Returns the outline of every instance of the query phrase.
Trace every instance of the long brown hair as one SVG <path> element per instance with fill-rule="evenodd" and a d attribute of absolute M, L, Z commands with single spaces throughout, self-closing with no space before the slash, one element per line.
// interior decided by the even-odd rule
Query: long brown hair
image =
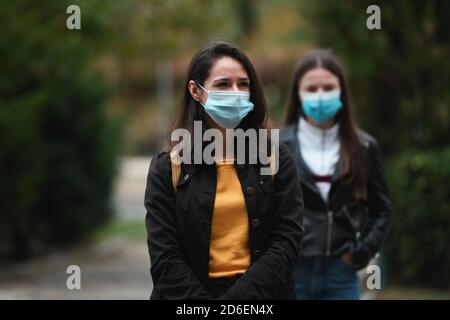
<path fill-rule="evenodd" d="M 237 128 L 245 129 L 268 129 L 268 143 L 270 143 L 270 130 L 271 126 L 265 97 L 254 68 L 250 61 L 243 51 L 234 45 L 224 42 L 214 41 L 202 48 L 194 55 L 188 68 L 186 78 L 184 84 L 184 91 L 180 110 L 176 117 L 168 134 L 167 145 L 168 150 L 171 150 L 177 142 L 171 141 L 170 136 L 171 132 L 176 129 L 183 128 L 188 130 L 193 136 L 194 121 L 202 121 L 202 127 L 204 131 L 207 127 L 206 112 L 199 102 L 193 99 L 188 87 L 189 81 L 192 80 L 203 86 L 205 81 L 210 76 L 210 71 L 216 61 L 220 58 L 226 56 L 234 59 L 241 63 L 247 73 L 250 83 L 250 101 L 254 104 L 254 108 L 241 122 Z"/>
<path fill-rule="evenodd" d="M 285 119 L 285 125 L 296 125 L 300 117 L 305 115 L 303 109 L 301 100 L 298 93 L 299 83 L 306 72 L 316 68 L 323 68 L 334 74 L 339 80 L 341 91 L 341 99 L 344 107 L 337 113 L 336 119 L 339 124 L 339 136 L 341 147 L 341 156 L 340 169 L 345 178 L 345 181 L 351 185 L 352 189 L 353 197 L 357 199 L 367 199 L 367 194 L 365 165 L 363 149 L 359 136 L 360 130 L 353 116 L 351 109 L 351 104 L 347 82 L 345 78 L 343 69 L 339 62 L 329 49 L 315 49 L 304 56 L 299 62 L 294 74 L 294 78 L 292 83 L 288 108 Z"/>

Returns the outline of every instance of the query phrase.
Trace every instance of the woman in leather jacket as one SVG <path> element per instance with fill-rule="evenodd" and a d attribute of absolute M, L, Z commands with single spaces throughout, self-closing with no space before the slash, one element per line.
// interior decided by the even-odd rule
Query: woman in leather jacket
<path fill-rule="evenodd" d="M 360 299 L 360 292 L 357 271 L 365 267 L 368 263 L 379 251 L 388 231 L 392 216 L 392 207 L 384 177 L 383 163 L 380 149 L 375 139 L 358 128 L 351 110 L 349 92 L 342 68 L 333 54 L 326 50 L 319 49 L 309 52 L 299 63 L 294 74 L 284 128 L 281 134 L 281 141 L 287 145 L 293 153 L 297 163 L 304 200 L 304 230 L 303 255 L 295 272 L 297 299 Z"/>

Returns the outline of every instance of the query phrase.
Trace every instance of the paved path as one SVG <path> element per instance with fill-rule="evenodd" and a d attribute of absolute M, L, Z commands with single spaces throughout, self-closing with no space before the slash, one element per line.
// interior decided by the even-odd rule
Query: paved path
<path fill-rule="evenodd" d="M 0 299 L 148 299 L 152 289 L 152 285 L 149 270 L 149 258 L 145 241 L 140 241 L 123 238 L 112 238 L 91 246 L 74 249 L 20 264 L 6 266 L 0 266 Z M 114 204 L 117 217 L 121 220 L 138 220 L 144 222 L 145 211 L 143 205 L 143 199 L 146 179 L 150 158 L 125 158 L 121 163 L 115 189 Z M 81 290 L 68 290 L 65 282 L 69 276 L 66 272 L 68 265 L 78 265 L 81 270 Z"/>
<path fill-rule="evenodd" d="M 122 220 L 142 220 L 145 213 L 143 205 L 143 201 L 146 183 L 147 174 L 151 159 L 150 157 L 130 157 L 122 159 L 119 169 L 119 174 L 115 186 L 114 206 L 117 216 Z"/>
<path fill-rule="evenodd" d="M 89 248 L 84 248 L 57 254 L 28 262 L 24 264 L 9 266 L 6 270 L 2 270 L 0 278 L 0 299 L 143 299 L 148 299 L 152 288 L 152 284 L 149 274 L 149 260 L 145 243 L 136 242 L 123 239 L 109 239 L 109 240 Z M 67 267 L 71 265 L 78 265 L 81 270 L 81 290 L 69 290 L 66 285 L 67 278 L 71 275 L 66 273 Z"/>

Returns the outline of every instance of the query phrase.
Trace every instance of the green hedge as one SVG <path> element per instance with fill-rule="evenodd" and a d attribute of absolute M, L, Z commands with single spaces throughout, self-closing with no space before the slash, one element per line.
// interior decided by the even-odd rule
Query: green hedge
<path fill-rule="evenodd" d="M 85 31 L 68 31 L 65 25 L 66 11 L 69 1 L 48 1 L 34 5 L 25 0 L 18 0 L 0 7 L 0 19 L 3 23 L 0 39 L 0 142 L 0 259 L 23 259 L 52 248 L 70 245 L 89 235 L 96 228 L 107 221 L 112 214 L 110 197 L 119 148 L 119 124 L 108 117 L 105 108 L 109 93 L 107 85 L 92 69 L 99 39 L 104 33 L 104 1 L 78 1 L 82 8 L 82 21 Z"/>
<path fill-rule="evenodd" d="M 388 162 L 387 171 L 388 181 L 395 208 L 394 225 L 386 244 L 386 254 L 389 279 L 408 285 L 420 285 L 438 288 L 450 288 L 450 147 L 442 150 L 434 151 L 406 152 Z"/>

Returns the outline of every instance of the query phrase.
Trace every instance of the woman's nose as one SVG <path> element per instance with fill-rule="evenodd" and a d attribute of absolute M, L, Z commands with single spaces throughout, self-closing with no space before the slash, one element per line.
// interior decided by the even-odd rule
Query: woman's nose
<path fill-rule="evenodd" d="M 240 91 L 237 83 L 233 83 L 232 87 L 232 91 Z"/>

